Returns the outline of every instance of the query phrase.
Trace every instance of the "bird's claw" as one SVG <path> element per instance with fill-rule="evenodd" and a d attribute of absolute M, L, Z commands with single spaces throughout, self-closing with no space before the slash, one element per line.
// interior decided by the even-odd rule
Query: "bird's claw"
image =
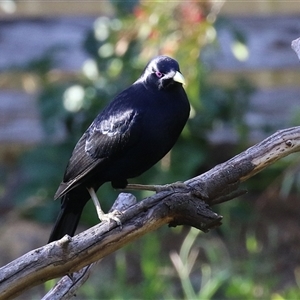
<path fill-rule="evenodd" d="M 103 214 L 98 218 L 102 221 L 100 222 L 110 222 L 112 220 L 116 222 L 118 224 L 116 225 L 122 226 L 122 223 L 119 217 L 123 215 L 122 214 L 120 211 L 116 210 L 113 211 L 106 214 Z"/>

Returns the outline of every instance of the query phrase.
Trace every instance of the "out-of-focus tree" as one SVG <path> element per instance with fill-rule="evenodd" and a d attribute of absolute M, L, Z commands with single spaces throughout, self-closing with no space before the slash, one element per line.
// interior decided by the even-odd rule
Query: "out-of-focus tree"
<path fill-rule="evenodd" d="M 32 197 L 45 204 L 47 209 L 39 209 L 29 212 L 42 220 L 49 220 L 55 216 L 59 205 L 50 201 L 62 177 L 66 163 L 76 142 L 100 110 L 119 92 L 134 82 L 139 76 L 146 63 L 154 56 L 165 54 L 178 60 L 187 82 L 186 90 L 192 106 L 190 120 L 176 146 L 158 165 L 135 181 L 150 183 L 162 183 L 183 180 L 196 173 L 204 162 L 213 164 L 214 160 L 207 155 L 208 147 L 206 135 L 216 122 L 226 122 L 237 128 L 244 126 L 242 117 L 247 107 L 246 103 L 251 90 L 248 85 L 238 85 L 227 90 L 216 85 L 212 86 L 206 82 L 205 69 L 200 62 L 201 49 L 215 40 L 216 34 L 214 23 L 222 2 L 205 1 L 193 2 L 156 2 L 142 1 L 135 4 L 118 3 L 115 7 L 115 15 L 111 17 L 101 16 L 94 22 L 94 26 L 87 35 L 84 46 L 90 57 L 82 67 L 82 72 L 76 80 L 60 82 L 49 80 L 47 70 L 51 71 L 51 53 L 41 60 L 32 62 L 27 68 L 38 73 L 42 79 L 43 87 L 39 97 L 39 106 L 44 129 L 47 137 L 43 144 L 26 154 L 22 160 L 23 169 L 28 179 L 18 195 L 20 201 Z M 102 187 L 101 198 L 112 200 L 116 196 L 111 194 L 111 188 Z"/>

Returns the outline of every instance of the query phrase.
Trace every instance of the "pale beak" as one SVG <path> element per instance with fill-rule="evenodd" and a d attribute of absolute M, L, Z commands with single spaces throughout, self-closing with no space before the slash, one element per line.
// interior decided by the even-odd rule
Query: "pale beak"
<path fill-rule="evenodd" d="M 173 76 L 173 80 L 184 85 L 185 85 L 185 80 L 183 76 L 180 72 L 176 71 L 175 75 Z"/>

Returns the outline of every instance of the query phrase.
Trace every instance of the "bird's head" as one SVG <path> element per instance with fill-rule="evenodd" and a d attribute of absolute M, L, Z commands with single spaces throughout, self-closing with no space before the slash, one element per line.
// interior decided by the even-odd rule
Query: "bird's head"
<path fill-rule="evenodd" d="M 146 67 L 143 73 L 138 82 L 142 82 L 147 85 L 153 85 L 160 89 L 168 89 L 174 87 L 172 86 L 184 85 L 185 81 L 183 76 L 180 72 L 179 65 L 177 61 L 167 56 L 158 56 L 150 61 Z"/>

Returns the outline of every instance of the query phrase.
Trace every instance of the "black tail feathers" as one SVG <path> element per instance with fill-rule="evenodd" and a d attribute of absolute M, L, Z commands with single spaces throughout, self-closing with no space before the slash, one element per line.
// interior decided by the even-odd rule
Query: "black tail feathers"
<path fill-rule="evenodd" d="M 87 201 L 83 201 L 83 199 L 79 199 L 82 201 L 78 201 L 77 199 L 71 199 L 69 194 L 64 195 L 61 201 L 61 210 L 56 221 L 49 238 L 48 243 L 57 240 L 61 238 L 67 234 L 71 236 L 74 235 L 80 218 L 84 207 Z"/>

